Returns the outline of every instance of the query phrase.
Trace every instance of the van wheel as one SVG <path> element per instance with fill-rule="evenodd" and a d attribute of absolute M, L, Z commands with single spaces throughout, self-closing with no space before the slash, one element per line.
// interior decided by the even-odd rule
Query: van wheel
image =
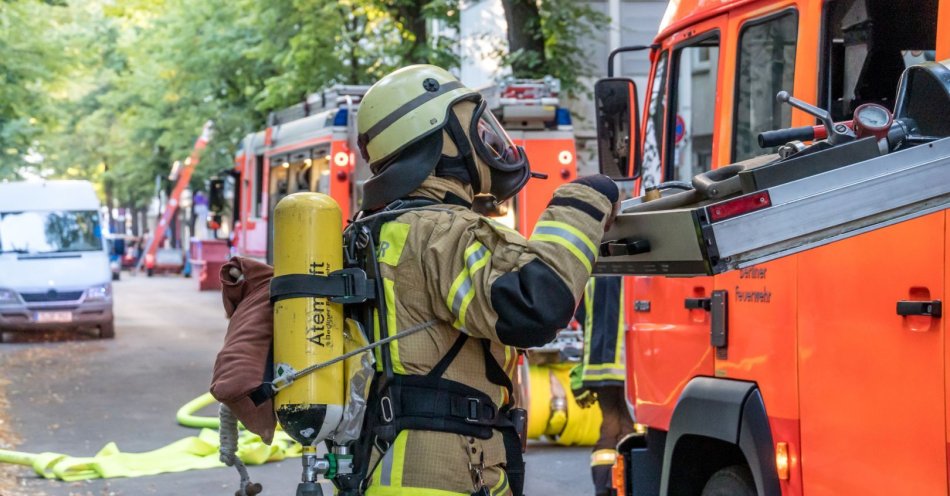
<path fill-rule="evenodd" d="M 114 322 L 109 322 L 111 323 L 101 325 L 99 329 L 100 329 L 99 336 L 100 339 L 111 339 L 115 337 Z"/>
<path fill-rule="evenodd" d="M 743 465 L 735 465 L 716 471 L 706 484 L 700 496 L 757 496 L 753 477 L 749 468 Z"/>

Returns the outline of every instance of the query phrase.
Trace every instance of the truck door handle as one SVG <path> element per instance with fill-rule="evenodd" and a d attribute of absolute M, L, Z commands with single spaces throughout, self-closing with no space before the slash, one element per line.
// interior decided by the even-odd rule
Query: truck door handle
<path fill-rule="evenodd" d="M 937 318 L 941 317 L 942 311 L 942 303 L 940 300 L 924 301 L 916 301 L 902 300 L 897 302 L 897 314 L 901 316 L 909 316 L 913 315 L 928 316 Z"/>
<path fill-rule="evenodd" d="M 702 309 L 708 311 L 711 309 L 711 298 L 687 298 L 684 300 L 685 308 L 688 309 Z"/>

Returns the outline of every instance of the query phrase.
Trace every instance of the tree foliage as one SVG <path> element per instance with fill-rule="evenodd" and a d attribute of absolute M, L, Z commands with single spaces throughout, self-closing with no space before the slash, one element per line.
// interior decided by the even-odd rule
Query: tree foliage
<path fill-rule="evenodd" d="M 581 78 L 591 73 L 593 65 L 584 49 L 584 41 L 607 27 L 610 18 L 590 7 L 589 2 L 581 2 L 574 0 L 502 0 L 508 26 L 508 47 L 502 54 L 502 64 L 512 67 L 512 75 L 518 78 L 538 78 L 549 75 L 560 79 L 564 90 L 571 96 L 582 90 Z M 509 28 L 517 25 L 517 29 Z"/>
<path fill-rule="evenodd" d="M 87 178 L 101 184 L 104 195 L 111 206 L 145 207 L 154 195 L 155 177 L 165 178 L 173 161 L 187 157 L 206 119 L 214 120 L 216 132 L 194 176 L 193 185 L 200 188 L 209 175 L 231 168 L 235 150 L 245 134 L 263 128 L 269 112 L 301 101 L 309 93 L 333 84 L 368 84 L 400 65 L 426 62 L 452 68 L 458 66 L 459 0 L 286 0 L 279 2 L 243 0 L 0 0 L 0 179 L 36 176 Z M 587 9 L 569 0 L 505 0 L 534 6 L 539 20 L 528 34 L 533 47 L 514 49 L 507 57 L 520 73 L 531 76 L 550 74 L 561 77 L 569 90 L 585 63 L 576 45 L 598 20 Z M 571 22 L 578 17 L 589 20 L 581 25 Z"/>
<path fill-rule="evenodd" d="M 0 177 L 11 174 L 20 167 L 28 166 L 33 143 L 42 133 L 49 114 L 47 88 L 52 89 L 51 84 L 56 78 L 56 72 L 66 62 L 64 54 L 57 45 L 58 37 L 38 36 L 38 33 L 53 33 L 55 9 L 44 3 L 29 1 L 0 3 L 0 86 Z"/>
<path fill-rule="evenodd" d="M 215 121 L 215 134 L 192 181 L 198 187 L 211 174 L 232 167 L 233 154 L 243 136 L 264 126 L 268 112 L 300 101 L 309 93 L 332 84 L 366 84 L 405 62 L 428 62 L 457 67 L 452 40 L 428 30 L 433 22 L 457 29 L 458 11 L 455 0 L 290 0 L 272 3 L 247 0 L 44 0 L 0 0 L 0 119 L 0 179 L 30 176 L 87 178 L 98 181 L 111 204 L 132 207 L 146 206 L 153 194 L 155 177 L 166 177 L 171 163 L 188 155 L 206 119 Z"/>

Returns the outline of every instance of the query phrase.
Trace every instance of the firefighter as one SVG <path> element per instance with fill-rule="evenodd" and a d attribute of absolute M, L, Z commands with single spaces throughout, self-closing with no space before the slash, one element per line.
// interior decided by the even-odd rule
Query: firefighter
<path fill-rule="evenodd" d="M 585 409 L 599 402 L 603 419 L 598 440 L 591 455 L 591 470 L 596 496 L 606 496 L 610 494 L 611 469 L 617 457 L 616 446 L 620 439 L 634 430 L 634 424 L 626 405 L 624 395 L 625 370 L 623 348 L 624 319 L 622 277 L 599 276 L 590 279 L 585 289 L 582 304 L 578 306 L 575 317 L 584 327 L 584 353 L 582 363 L 572 369 L 571 376 L 572 391 L 579 406 Z"/>
<path fill-rule="evenodd" d="M 428 64 L 399 69 L 381 79 L 363 96 L 358 115 L 358 144 L 374 175 L 366 182 L 357 223 L 385 219 L 375 230 L 377 279 L 384 292 L 371 339 L 377 340 L 428 321 L 436 322 L 425 330 L 391 342 L 377 351 L 377 375 L 364 429 L 371 433 L 372 447 L 366 482 L 368 496 L 407 495 L 522 495 L 524 476 L 513 401 L 511 382 L 517 363 L 518 349 L 546 344 L 569 322 L 592 269 L 603 233 L 617 213 L 619 193 L 615 184 L 603 175 L 588 176 L 558 188 L 530 238 L 470 210 L 476 195 L 492 195 L 497 203 L 511 198 L 527 183 L 531 172 L 523 149 L 514 145 L 478 93 L 464 86 L 447 71 Z"/>

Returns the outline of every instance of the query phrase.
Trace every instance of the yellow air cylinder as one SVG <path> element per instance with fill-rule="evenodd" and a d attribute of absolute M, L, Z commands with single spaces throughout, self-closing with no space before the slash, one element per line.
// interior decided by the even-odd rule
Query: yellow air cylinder
<path fill-rule="evenodd" d="M 340 207 L 330 196 L 319 193 L 302 192 L 287 196 L 279 201 L 273 214 L 274 230 L 273 247 L 274 275 L 302 274 L 327 275 L 342 268 L 342 220 Z M 312 365 L 330 360 L 343 354 L 343 331 L 344 321 L 342 305 L 329 302 L 327 298 L 313 297 L 301 297 L 278 300 L 274 306 L 274 353 L 275 377 L 282 377 L 288 369 L 298 372 Z M 338 426 L 342 417 L 344 402 L 344 363 L 340 362 L 304 375 L 277 393 L 274 403 L 276 415 L 284 431 L 305 446 L 322 441 Z"/>

